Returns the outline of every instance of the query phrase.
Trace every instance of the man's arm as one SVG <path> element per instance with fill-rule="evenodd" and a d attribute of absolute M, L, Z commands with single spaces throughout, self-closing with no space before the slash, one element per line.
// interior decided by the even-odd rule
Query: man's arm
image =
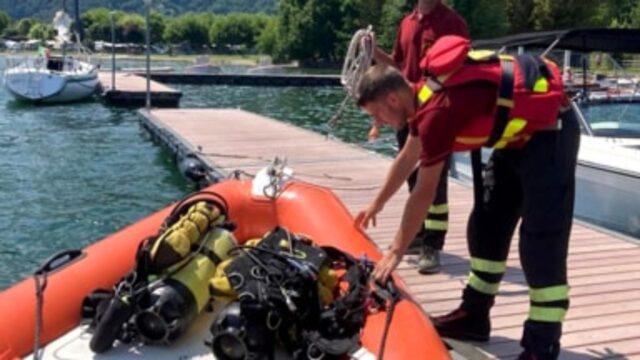
<path fill-rule="evenodd" d="M 392 164 L 388 172 L 382 187 L 373 201 L 368 208 L 360 212 L 356 217 L 356 226 L 368 227 L 369 221 L 372 220 L 374 227 L 376 224 L 375 215 L 380 212 L 386 203 L 397 191 L 403 184 L 414 169 L 418 161 L 422 150 L 422 146 L 418 137 L 414 136 L 410 136 L 405 145 Z"/>
<path fill-rule="evenodd" d="M 378 47 L 376 46 L 374 49 L 373 53 L 373 57 L 376 62 L 375 63 L 388 65 L 400 70 L 399 64 L 397 64 L 393 57 L 389 54 L 388 54 Z"/>
<path fill-rule="evenodd" d="M 395 236 L 392 244 L 389 250 L 378 263 L 373 273 L 373 277 L 378 281 L 385 282 L 398 265 L 411 241 L 415 236 L 419 230 L 427 214 L 428 208 L 432 203 L 434 198 L 441 173 L 443 170 L 444 162 L 443 161 L 428 167 L 420 167 L 418 173 L 417 181 L 406 203 L 402 217 L 400 226 Z"/>

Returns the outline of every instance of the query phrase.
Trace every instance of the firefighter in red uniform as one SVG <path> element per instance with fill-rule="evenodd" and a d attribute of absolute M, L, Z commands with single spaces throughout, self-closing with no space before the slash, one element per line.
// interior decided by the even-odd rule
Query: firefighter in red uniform
<path fill-rule="evenodd" d="M 358 85 L 357 101 L 360 107 L 378 121 L 397 126 L 409 118 L 411 133 L 407 143 L 393 163 L 382 188 L 370 205 L 356 216 L 356 224 L 366 228 L 419 162 L 417 183 L 406 203 L 400 226 L 391 247 L 377 265 L 373 276 L 383 282 L 397 266 L 412 238 L 418 231 L 428 206 L 433 200 L 443 162 L 453 151 L 475 150 L 483 146 L 495 148 L 482 176 L 475 178 L 476 201 L 468 224 L 471 273 L 458 310 L 432 320 L 442 336 L 468 340 L 488 341 L 491 327 L 489 313 L 506 267 L 511 239 L 520 218 L 520 259 L 530 290 L 530 312 L 524 326 L 520 359 L 556 359 L 560 350 L 561 325 L 569 305 L 566 266 L 567 249 L 573 211 L 576 160 L 579 143 L 579 126 L 564 94 L 561 74 L 556 65 L 532 55 L 512 57 L 469 51 L 469 42 L 459 37 L 449 36 L 439 39 L 421 63 L 427 75 L 424 82 L 412 87 L 396 69 L 384 66 L 373 66 Z"/>
<path fill-rule="evenodd" d="M 410 82 L 418 82 L 423 75 L 419 65 L 420 61 L 431 46 L 441 37 L 447 35 L 457 35 L 468 38 L 467 24 L 461 16 L 438 0 L 418 0 L 416 8 L 401 20 L 391 56 L 376 46 L 374 53 L 375 62 L 397 67 Z M 440 268 L 440 252 L 443 248 L 448 226 L 448 195 L 447 191 L 449 159 L 442 172 L 434 203 L 430 207 L 424 225 L 411 243 L 409 251 L 420 250 L 421 255 L 418 261 L 418 271 L 423 274 L 437 273 Z M 398 148 L 402 149 L 409 135 L 409 129 L 407 125 L 399 127 L 396 133 Z M 410 191 L 414 186 L 417 172 L 413 172 L 407 181 Z M 374 123 L 368 137 L 375 139 L 379 135 L 377 127 Z"/>

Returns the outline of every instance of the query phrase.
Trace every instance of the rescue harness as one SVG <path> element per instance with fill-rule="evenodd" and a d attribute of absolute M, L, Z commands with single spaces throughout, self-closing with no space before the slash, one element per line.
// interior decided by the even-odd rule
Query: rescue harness
<path fill-rule="evenodd" d="M 492 51 L 471 51 L 469 40 L 458 36 L 450 35 L 439 38 L 419 65 L 426 75 L 424 83 L 418 92 L 417 99 L 421 106 L 427 104 L 434 94 L 460 85 L 482 81 L 494 84 L 499 88 L 493 118 L 474 119 L 455 140 L 454 151 L 473 150 L 482 146 L 500 149 L 509 146 L 521 146 L 537 131 L 549 129 L 556 125 L 558 113 L 566 98 L 563 88 L 562 78 L 558 66 L 546 59 L 528 54 L 515 56 L 498 54 Z M 487 137 L 486 122 L 493 123 L 492 129 Z"/>

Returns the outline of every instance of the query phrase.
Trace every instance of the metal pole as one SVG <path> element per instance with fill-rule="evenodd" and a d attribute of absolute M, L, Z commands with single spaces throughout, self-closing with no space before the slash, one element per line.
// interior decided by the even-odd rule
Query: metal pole
<path fill-rule="evenodd" d="M 111 23 L 111 34 L 112 56 L 112 81 L 111 88 L 112 90 L 116 90 L 116 62 L 115 41 L 116 43 L 115 34 L 115 11 L 112 10 L 110 13 Z"/>
<path fill-rule="evenodd" d="M 146 73 L 147 79 L 146 86 L 147 84 L 146 97 L 146 109 L 149 110 L 151 106 L 151 101 L 150 78 L 150 23 L 149 19 L 151 3 L 151 0 L 145 0 L 145 10 L 146 44 Z"/>
<path fill-rule="evenodd" d="M 75 19 L 76 25 L 75 23 L 76 30 L 82 40 L 84 37 L 84 31 L 80 15 L 80 11 L 79 0 L 75 0 Z"/>

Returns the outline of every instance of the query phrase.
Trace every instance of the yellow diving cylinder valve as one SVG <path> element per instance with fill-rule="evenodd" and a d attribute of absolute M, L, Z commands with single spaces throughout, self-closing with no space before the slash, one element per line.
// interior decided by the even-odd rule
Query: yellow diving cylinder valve
<path fill-rule="evenodd" d="M 222 261 L 229 258 L 229 251 L 237 246 L 237 242 L 231 231 L 218 227 L 213 227 L 202 239 L 197 250 L 193 250 L 193 254 L 163 271 L 168 277 L 149 285 L 149 290 L 140 303 L 142 311 L 136 314 L 134 322 L 137 330 L 147 343 L 170 343 L 185 332 L 187 328 L 197 316 L 209 303 L 209 284 L 216 271 L 216 266 Z M 182 237 L 173 232 L 174 238 Z"/>

